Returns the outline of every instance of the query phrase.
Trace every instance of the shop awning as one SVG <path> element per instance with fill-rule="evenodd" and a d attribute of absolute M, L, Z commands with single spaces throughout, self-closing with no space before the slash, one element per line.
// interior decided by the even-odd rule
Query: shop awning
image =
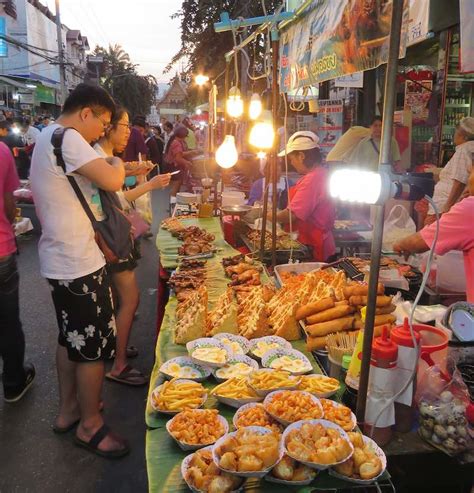
<path fill-rule="evenodd" d="M 25 89 L 29 89 L 28 88 L 27 84 L 23 83 L 11 78 L 3 76 L 0 76 L 0 82 L 2 82 L 10 85 L 14 87 Z"/>

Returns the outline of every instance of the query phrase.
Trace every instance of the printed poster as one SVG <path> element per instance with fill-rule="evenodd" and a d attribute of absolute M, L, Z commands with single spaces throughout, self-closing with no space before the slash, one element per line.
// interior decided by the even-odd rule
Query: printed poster
<path fill-rule="evenodd" d="M 405 89 L 404 110 L 411 110 L 413 117 L 413 124 L 419 124 L 424 123 L 427 121 L 429 114 L 429 101 L 431 97 L 433 84 L 432 80 L 421 80 L 419 81 L 405 80 Z"/>
<path fill-rule="evenodd" d="M 324 156 L 328 154 L 342 135 L 343 127 L 343 101 L 339 99 L 334 100 L 319 100 L 319 110 L 317 118 L 318 130 L 318 135 L 320 139 L 319 145 Z"/>

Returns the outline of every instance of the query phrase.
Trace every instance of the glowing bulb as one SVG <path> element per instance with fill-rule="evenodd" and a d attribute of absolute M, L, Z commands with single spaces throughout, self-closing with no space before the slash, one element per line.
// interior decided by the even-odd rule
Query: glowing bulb
<path fill-rule="evenodd" d="M 196 111 L 196 115 L 201 115 L 202 113 L 202 111 L 199 107 Z"/>
<path fill-rule="evenodd" d="M 349 169 L 341 169 L 336 171 L 330 176 L 329 188 L 330 194 L 333 198 L 337 198 L 343 201 L 371 204 L 376 204 L 381 195 L 382 189 L 382 176 L 378 173 L 369 171 Z"/>
<path fill-rule="evenodd" d="M 249 140 L 250 144 L 261 149 L 271 149 L 273 145 L 274 137 L 274 132 L 272 124 L 268 122 L 257 122 L 252 128 L 250 133 Z"/>
<path fill-rule="evenodd" d="M 258 153 L 257 151 L 257 156 L 259 159 L 263 159 L 266 158 L 266 153 L 263 151 L 259 151 Z"/>
<path fill-rule="evenodd" d="M 251 98 L 249 108 L 249 115 L 250 119 L 255 120 L 259 117 L 262 112 L 262 103 L 260 97 L 257 93 L 254 93 Z"/>
<path fill-rule="evenodd" d="M 230 168 L 234 166 L 237 162 L 238 158 L 238 154 L 237 149 L 235 144 L 235 140 L 234 136 L 230 135 L 226 135 L 222 144 L 218 148 L 215 155 L 216 161 L 219 166 L 223 168 Z"/>
<path fill-rule="evenodd" d="M 226 107 L 227 112 L 231 117 L 235 118 L 239 118 L 243 113 L 243 102 L 240 92 L 238 88 L 234 86 L 229 91 L 229 95 L 227 100 Z"/>
<path fill-rule="evenodd" d="M 205 75 L 201 74 L 197 74 L 195 78 L 195 83 L 200 86 L 204 85 L 205 84 L 209 81 L 209 77 Z"/>

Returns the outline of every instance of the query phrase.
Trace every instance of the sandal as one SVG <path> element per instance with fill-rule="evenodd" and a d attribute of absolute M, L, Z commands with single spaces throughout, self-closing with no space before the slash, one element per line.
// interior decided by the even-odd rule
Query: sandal
<path fill-rule="evenodd" d="M 79 418 L 73 422 L 69 425 L 67 426 L 61 427 L 54 425 L 52 427 L 52 431 L 57 434 L 64 434 L 69 432 L 73 430 L 79 424 L 80 420 L 80 418 Z"/>
<path fill-rule="evenodd" d="M 131 451 L 127 441 L 114 434 L 105 423 L 94 435 L 89 441 L 85 441 L 75 436 L 75 441 L 76 445 L 84 448 L 100 456 L 108 458 L 119 458 L 125 456 Z M 114 450 L 106 451 L 101 450 L 97 447 L 107 436 L 111 436 L 115 440 L 122 444 L 122 448 Z"/>
<path fill-rule="evenodd" d="M 134 358 L 138 356 L 138 350 L 135 346 L 131 345 L 129 346 L 128 346 L 126 350 L 126 354 L 127 358 Z"/>
<path fill-rule="evenodd" d="M 127 364 L 120 374 L 116 376 L 110 372 L 106 374 L 106 378 L 113 381 L 123 384 L 133 386 L 142 386 L 148 384 L 148 378 L 144 375 L 138 370 L 134 368 Z"/>

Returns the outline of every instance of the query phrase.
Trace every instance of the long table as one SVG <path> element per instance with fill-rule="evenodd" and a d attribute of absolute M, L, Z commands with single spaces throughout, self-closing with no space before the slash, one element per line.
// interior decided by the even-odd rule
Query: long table
<path fill-rule="evenodd" d="M 150 493 L 175 493 L 189 491 L 181 475 L 180 467 L 182 460 L 189 452 L 182 451 L 168 434 L 165 427 L 169 417 L 155 412 L 151 407 L 149 398 L 152 391 L 165 380 L 159 371 L 160 366 L 170 358 L 187 354 L 185 346 L 174 344 L 173 337 L 177 300 L 173 295 L 167 303 L 156 346 L 154 367 L 151 375 L 145 416 L 145 420 L 148 428 L 146 436 L 146 459 Z M 210 308 L 226 287 L 228 281 L 222 268 L 219 269 L 223 257 L 239 253 L 224 241 L 219 219 L 212 218 L 208 219 L 183 219 L 184 225 L 196 225 L 216 235 L 214 243 L 218 248 L 215 257 L 208 260 L 212 277 L 207 279 Z M 277 493 L 295 491 L 306 493 L 317 490 L 342 490 L 358 486 L 332 477 L 326 472 L 321 472 L 310 486 L 299 488 L 283 486 L 257 479 L 246 481 L 245 491 Z M 177 249 L 181 243 L 167 231 L 161 229 L 157 236 L 156 244 L 159 250 L 163 267 L 167 269 L 176 268 L 178 259 Z M 235 410 L 219 403 L 211 396 L 205 403 L 205 408 L 218 408 L 221 415 L 231 423 Z M 292 343 L 293 347 L 306 354 L 312 363 L 314 373 L 323 373 L 315 360 L 307 351 L 303 339 Z M 378 483 L 380 487 L 387 486 L 390 492 L 391 485 L 389 473 L 385 473 Z M 216 383 L 208 379 L 204 384 L 208 388 L 213 387 Z"/>

